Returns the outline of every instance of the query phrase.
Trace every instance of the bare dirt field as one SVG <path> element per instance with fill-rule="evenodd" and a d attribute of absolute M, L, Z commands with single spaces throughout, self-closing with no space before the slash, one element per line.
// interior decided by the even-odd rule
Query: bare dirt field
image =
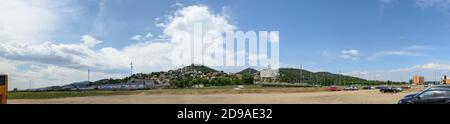
<path fill-rule="evenodd" d="M 22 99 L 8 100 L 9 104 L 396 104 L 398 100 L 405 96 L 405 95 L 417 92 L 417 90 L 410 90 L 400 93 L 381 93 L 377 90 L 362 90 L 358 91 L 350 91 L 328 92 L 313 92 L 291 93 L 237 93 L 201 94 L 148 94 L 144 92 L 142 93 L 130 95 L 102 96 L 74 97 L 69 98 L 47 99 Z"/>

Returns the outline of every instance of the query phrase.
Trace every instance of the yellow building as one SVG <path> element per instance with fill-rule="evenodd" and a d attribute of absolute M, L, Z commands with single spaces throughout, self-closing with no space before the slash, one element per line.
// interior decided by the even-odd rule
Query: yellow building
<path fill-rule="evenodd" d="M 6 75 L 0 75 L 0 104 L 5 104 L 7 103 L 7 99 L 8 83 L 8 76 Z"/>
<path fill-rule="evenodd" d="M 424 84 L 425 81 L 423 76 L 418 76 L 416 75 L 414 76 L 412 82 L 413 80 L 413 84 L 420 85 Z"/>

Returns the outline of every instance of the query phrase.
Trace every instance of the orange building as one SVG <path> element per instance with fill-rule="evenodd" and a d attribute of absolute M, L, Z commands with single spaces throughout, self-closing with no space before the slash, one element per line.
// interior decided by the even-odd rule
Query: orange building
<path fill-rule="evenodd" d="M 7 103 L 7 99 L 8 85 L 8 76 L 6 75 L 0 75 L 0 104 L 5 104 Z"/>
<path fill-rule="evenodd" d="M 413 80 L 413 84 L 420 85 L 424 84 L 425 81 L 423 76 L 418 76 L 416 75 L 414 76 L 412 82 Z"/>
<path fill-rule="evenodd" d="M 448 79 L 447 75 L 445 75 L 442 80 L 442 83 L 445 84 L 450 84 L 450 79 Z"/>

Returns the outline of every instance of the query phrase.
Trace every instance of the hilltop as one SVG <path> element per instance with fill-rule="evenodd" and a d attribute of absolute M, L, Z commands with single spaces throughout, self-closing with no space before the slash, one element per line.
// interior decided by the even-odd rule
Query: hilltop
<path fill-rule="evenodd" d="M 247 73 L 254 74 L 260 72 L 258 70 L 251 68 L 247 68 L 237 73 L 238 74 L 246 74 Z"/>

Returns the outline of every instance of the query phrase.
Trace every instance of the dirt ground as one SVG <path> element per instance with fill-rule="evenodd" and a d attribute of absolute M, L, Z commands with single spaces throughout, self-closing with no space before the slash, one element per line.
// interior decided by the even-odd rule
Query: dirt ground
<path fill-rule="evenodd" d="M 377 90 L 361 90 L 359 91 L 350 91 L 328 92 L 316 92 L 294 93 L 255 93 L 233 94 L 208 94 L 204 95 L 196 94 L 147 94 L 143 93 L 135 95 L 102 96 L 78 97 L 54 99 L 40 99 L 8 100 L 9 104 L 396 104 L 398 100 L 405 96 L 405 95 L 417 92 L 417 90 L 412 90 L 399 93 L 381 93 Z"/>

